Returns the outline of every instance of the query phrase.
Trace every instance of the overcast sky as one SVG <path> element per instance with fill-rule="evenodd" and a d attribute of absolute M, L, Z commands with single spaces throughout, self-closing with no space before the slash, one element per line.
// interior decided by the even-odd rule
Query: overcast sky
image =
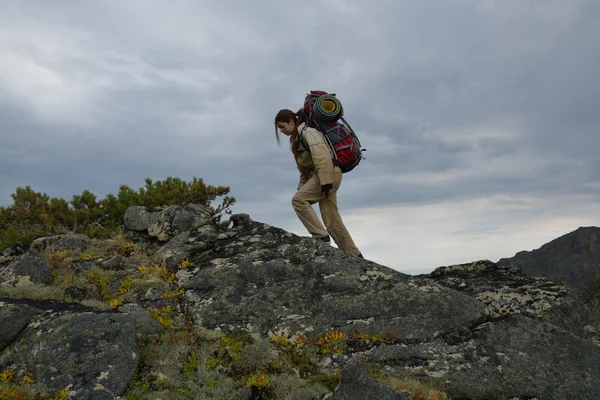
<path fill-rule="evenodd" d="M 408 273 L 428 272 L 439 266 L 512 256 L 520 250 L 530 250 L 582 226 L 600 226 L 600 0 L 312 0 L 128 1 L 0 0 L 0 205 L 10 205 L 15 188 L 28 185 L 51 196 L 69 199 L 87 189 L 102 198 L 124 184 L 138 190 L 148 177 L 156 181 L 170 176 L 188 180 L 197 177 L 212 185 L 228 185 L 237 202 L 232 211 L 301 235 L 307 235 L 289 203 L 298 183 L 298 173 L 286 141 L 277 147 L 272 119 L 280 108 L 299 109 L 307 92 L 315 88 L 335 92 L 344 105 L 346 117 L 360 137 L 368 158 L 344 178 L 338 197 L 340 212 L 358 247 L 368 259 Z"/>

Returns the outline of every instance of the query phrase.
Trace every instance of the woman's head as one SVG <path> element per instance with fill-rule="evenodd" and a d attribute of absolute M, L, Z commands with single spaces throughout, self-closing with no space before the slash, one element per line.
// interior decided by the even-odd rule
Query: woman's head
<path fill-rule="evenodd" d="M 298 152 L 297 145 L 299 138 L 298 126 L 305 121 L 303 110 L 301 108 L 298 112 L 294 112 L 288 109 L 282 109 L 277 114 L 275 118 L 275 132 L 278 145 L 280 142 L 278 128 L 281 133 L 290 137 L 290 144 L 291 150 L 295 156 L 298 156 Z"/>
<path fill-rule="evenodd" d="M 279 139 L 278 130 L 283 134 L 290 136 L 296 131 L 297 131 L 296 127 L 297 115 L 292 111 L 288 109 L 281 109 L 277 114 L 275 118 L 275 130 L 278 143 L 279 143 Z"/>

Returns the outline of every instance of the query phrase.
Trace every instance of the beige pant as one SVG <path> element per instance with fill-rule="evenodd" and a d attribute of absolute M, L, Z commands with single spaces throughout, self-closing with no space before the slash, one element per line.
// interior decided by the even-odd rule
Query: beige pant
<path fill-rule="evenodd" d="M 339 248 L 353 255 L 358 255 L 360 252 L 353 241 L 342 220 L 337 207 L 337 192 L 342 180 L 342 172 L 337 166 L 334 170 L 334 176 L 333 189 L 329 191 L 328 198 L 325 198 L 321 190 L 321 184 L 316 173 L 296 192 L 292 199 L 292 205 L 301 222 L 302 222 L 310 234 L 314 236 L 325 236 L 329 234 L 333 239 Z M 312 207 L 312 205 L 318 202 L 325 228 Z"/>

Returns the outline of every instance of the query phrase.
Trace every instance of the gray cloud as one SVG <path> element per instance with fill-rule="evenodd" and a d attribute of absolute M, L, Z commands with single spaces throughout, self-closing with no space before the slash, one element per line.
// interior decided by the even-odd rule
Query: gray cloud
<path fill-rule="evenodd" d="M 229 185 L 238 200 L 236 210 L 273 224 L 288 227 L 298 225 L 288 203 L 297 183 L 297 173 L 285 141 L 279 149 L 274 138 L 273 116 L 280 108 L 298 108 L 308 90 L 320 88 L 333 91 L 343 100 L 347 116 L 367 150 L 365 162 L 344 179 L 339 206 L 351 214 L 372 207 L 415 206 L 501 196 L 537 197 L 579 195 L 593 199 L 599 192 L 600 121 L 596 109 L 600 99 L 600 54 L 600 3 L 593 0 L 523 2 L 518 0 L 388 1 L 313 1 L 287 4 L 265 0 L 253 2 L 208 2 L 182 1 L 173 6 L 162 2 L 7 2 L 0 18 L 0 204 L 10 204 L 15 187 L 27 185 L 64 199 L 88 189 L 100 196 L 117 192 L 120 184 L 141 188 L 145 176 L 156 180 L 175 175 L 185 180 L 197 176 L 214 185 Z"/>

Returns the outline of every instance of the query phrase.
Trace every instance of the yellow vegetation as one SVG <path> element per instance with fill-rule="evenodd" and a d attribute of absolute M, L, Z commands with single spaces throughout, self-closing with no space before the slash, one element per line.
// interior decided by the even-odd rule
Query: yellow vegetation
<path fill-rule="evenodd" d="M 250 376 L 246 383 L 246 387 L 254 386 L 258 388 L 268 388 L 270 385 L 270 381 L 268 376 L 263 372 L 259 372 Z"/>
<path fill-rule="evenodd" d="M 0 383 L 5 383 L 11 381 L 14 376 L 14 371 L 10 369 L 5 369 L 0 375 Z"/>
<path fill-rule="evenodd" d="M 172 320 L 174 312 L 171 306 L 165 306 L 160 309 L 152 308 L 149 312 L 163 327 L 168 328 L 172 325 L 173 320 Z"/>
<path fill-rule="evenodd" d="M 23 377 L 20 383 L 21 386 L 27 385 L 28 384 L 35 383 L 35 382 L 31 373 L 29 372 L 27 372 Z"/>
<path fill-rule="evenodd" d="M 322 354 L 340 354 L 344 345 L 343 341 L 346 337 L 346 334 L 338 330 L 339 331 L 329 331 L 327 332 L 317 340 L 317 346 L 319 347 Z"/>
<path fill-rule="evenodd" d="M 154 277 L 164 281 L 171 282 L 175 282 L 175 277 L 174 273 L 170 272 L 166 267 L 158 265 L 151 266 L 142 266 L 138 267 L 138 271 L 141 273 L 144 278 L 150 278 Z"/>

